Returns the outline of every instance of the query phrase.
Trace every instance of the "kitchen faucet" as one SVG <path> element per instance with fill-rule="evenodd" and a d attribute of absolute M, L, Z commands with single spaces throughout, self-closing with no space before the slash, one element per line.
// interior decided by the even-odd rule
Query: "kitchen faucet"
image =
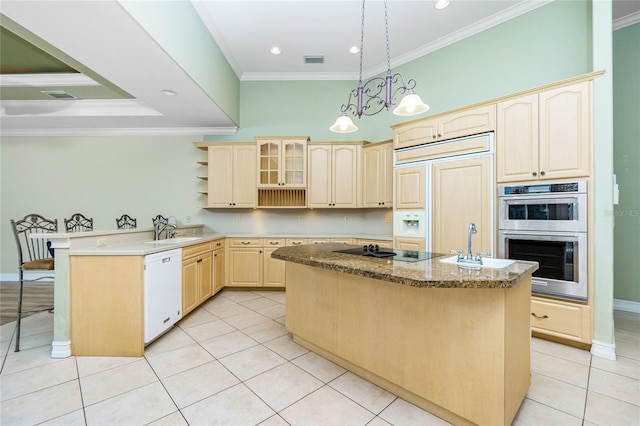
<path fill-rule="evenodd" d="M 476 227 L 474 223 L 470 223 L 468 230 L 468 252 L 466 258 L 467 261 L 472 261 L 474 260 L 472 248 L 472 235 L 477 233 L 477 231 Z"/>
<path fill-rule="evenodd" d="M 166 231 L 165 238 L 167 239 L 171 238 L 175 236 L 175 232 L 170 231 L 170 229 L 177 229 L 177 219 L 171 215 L 167 220 L 167 224 L 160 221 L 154 225 L 155 240 L 160 240 L 160 234 L 164 231 Z M 174 223 L 169 222 L 169 218 L 173 217 L 175 221 Z"/>

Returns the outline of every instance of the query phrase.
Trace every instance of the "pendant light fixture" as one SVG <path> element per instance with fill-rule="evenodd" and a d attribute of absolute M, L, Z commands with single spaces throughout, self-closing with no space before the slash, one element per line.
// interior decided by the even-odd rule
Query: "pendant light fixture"
<path fill-rule="evenodd" d="M 350 92 L 347 104 L 343 104 L 340 109 L 340 115 L 334 124 L 330 127 L 331 131 L 338 133 L 349 133 L 354 132 L 358 129 L 347 114 L 349 111 L 359 118 L 363 115 L 369 116 L 377 114 L 384 108 L 388 109 L 395 104 L 395 97 L 397 93 L 406 94 L 400 103 L 393 111 L 394 115 L 405 116 L 416 115 L 428 111 L 430 107 L 423 103 L 421 99 L 414 91 L 416 84 L 415 80 L 411 79 L 406 82 L 400 73 L 391 74 L 387 4 L 387 0 L 384 1 L 385 32 L 386 44 L 387 73 L 385 77 L 374 77 L 363 84 L 362 79 L 365 6 L 365 0 L 362 0 L 362 10 L 359 78 L 358 87 Z M 400 82 L 401 85 L 394 90 L 392 85 Z"/>

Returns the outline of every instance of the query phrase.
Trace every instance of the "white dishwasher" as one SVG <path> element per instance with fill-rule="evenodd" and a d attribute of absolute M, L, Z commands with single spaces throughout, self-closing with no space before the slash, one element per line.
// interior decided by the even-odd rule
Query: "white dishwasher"
<path fill-rule="evenodd" d="M 171 327 L 182 318 L 182 249 L 174 249 L 144 256 L 144 341 L 146 345 Z"/>

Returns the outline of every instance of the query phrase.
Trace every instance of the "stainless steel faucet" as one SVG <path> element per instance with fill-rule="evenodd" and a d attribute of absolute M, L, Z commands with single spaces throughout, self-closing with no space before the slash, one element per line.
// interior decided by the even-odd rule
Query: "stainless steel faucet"
<path fill-rule="evenodd" d="M 165 224 L 161 222 L 156 223 L 154 226 L 155 240 L 159 240 L 160 239 L 160 235 L 163 231 L 167 231 L 166 232 L 165 238 L 172 238 L 175 234 L 176 233 L 169 231 L 172 229 L 177 229 L 177 223 L 167 223 Z"/>
<path fill-rule="evenodd" d="M 467 258 L 465 259 L 470 261 L 475 260 L 473 256 L 472 245 L 472 235 L 477 233 L 477 231 L 476 227 L 474 223 L 469 224 L 468 233 L 468 252 L 466 257 Z"/>

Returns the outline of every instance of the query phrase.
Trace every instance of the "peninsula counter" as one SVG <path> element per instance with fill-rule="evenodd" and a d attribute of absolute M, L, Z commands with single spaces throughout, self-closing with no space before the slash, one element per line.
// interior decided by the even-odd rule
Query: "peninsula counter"
<path fill-rule="evenodd" d="M 454 424 L 511 425 L 530 384 L 530 308 L 531 274 L 538 268 L 536 263 L 518 262 L 504 269 L 464 268 L 439 262 L 437 258 L 412 263 L 337 253 L 333 250 L 344 249 L 344 245 L 323 244 L 311 246 L 284 247 L 275 251 L 271 256 L 288 262 L 286 270 L 286 326 L 299 344 L 438 416 Z"/>

